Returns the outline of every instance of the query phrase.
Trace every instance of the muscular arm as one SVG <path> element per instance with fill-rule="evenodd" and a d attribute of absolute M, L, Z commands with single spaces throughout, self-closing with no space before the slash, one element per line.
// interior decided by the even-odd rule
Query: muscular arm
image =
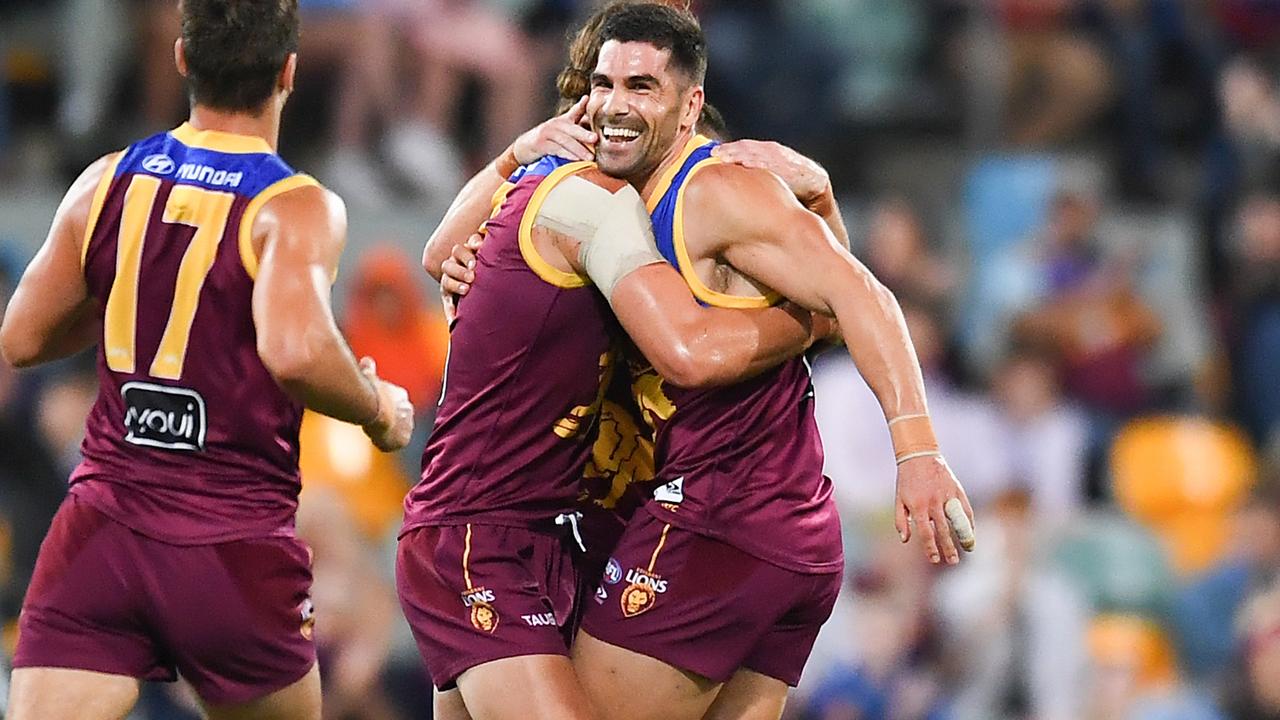
<path fill-rule="evenodd" d="M 810 313 L 791 304 L 760 310 L 741 310 L 700 307 L 683 279 L 666 261 L 640 267 L 619 281 L 610 302 L 615 314 L 636 345 L 668 382 L 681 387 L 699 387 L 729 384 L 760 373 L 802 353 L 812 342 Z"/>
<path fill-rule="evenodd" d="M 838 318 L 849 352 L 878 400 L 887 419 L 926 412 L 925 394 L 919 365 L 896 299 L 841 243 L 822 219 L 804 208 L 777 177 L 757 170 L 722 165 L 710 167 L 692 179 L 686 195 L 686 236 L 712 244 L 699 250 L 701 254 L 719 254 L 735 268 L 808 309 Z"/>
<path fill-rule="evenodd" d="M 89 295 L 81 264 L 81 250 L 92 199 L 101 179 L 116 155 L 109 155 L 98 160 L 87 168 L 68 190 L 56 213 L 46 241 L 26 269 L 5 311 L 0 331 L 0 350 L 5 360 L 16 367 L 26 367 L 69 356 L 90 347 L 101 337 L 101 318 L 97 303 Z"/>
<path fill-rule="evenodd" d="M 717 146 L 713 152 L 722 161 L 747 167 L 767 170 L 779 176 L 800 202 L 808 209 L 821 217 L 844 248 L 850 248 L 850 239 L 836 200 L 828 172 L 819 163 L 787 146 L 771 141 L 740 140 Z"/>
<path fill-rule="evenodd" d="M 811 342 L 810 317 L 793 307 L 748 311 L 700 307 L 677 271 L 661 259 L 654 245 L 646 209 L 633 188 L 591 169 L 560 184 L 547 196 L 535 224 L 553 231 L 560 257 L 578 272 L 587 273 L 606 296 L 624 329 L 655 368 L 671 383 L 689 388 L 731 383 L 765 370 L 804 351 Z"/>
<path fill-rule="evenodd" d="M 578 125 L 585 110 L 585 97 L 564 113 L 550 119 L 521 135 L 503 155 L 490 163 L 464 185 L 424 247 L 422 262 L 425 270 L 438 282 L 442 279 L 442 265 L 456 245 L 460 245 L 485 222 L 492 210 L 492 199 L 510 174 L 519 166 L 552 154 L 575 160 L 591 160 L 593 156 L 591 148 L 596 139 L 594 133 Z"/>
<path fill-rule="evenodd" d="M 261 238 L 261 257 L 253 295 L 253 315 L 258 337 L 258 353 L 273 376 L 288 393 L 312 409 L 337 419 L 357 424 L 369 423 L 380 410 L 377 384 L 363 373 L 336 325 L 330 306 L 330 286 L 345 242 L 346 216 L 341 200 L 324 189 L 313 186 L 287 192 L 268 202 L 259 214 L 254 227 L 255 240 Z"/>
<path fill-rule="evenodd" d="M 807 308 L 837 317 L 853 360 L 877 399 L 888 422 L 898 461 L 895 524 L 904 543 L 917 533 L 931 562 L 957 563 L 960 559 L 952 535 L 954 529 L 966 549 L 973 549 L 973 515 L 963 491 L 942 459 L 927 416 L 925 393 L 920 369 L 897 299 L 844 248 L 822 219 L 803 207 L 776 176 L 757 170 L 717 164 L 690 179 L 686 191 L 685 236 L 698 244 L 691 249 L 696 257 L 719 257 L 744 273 Z"/>

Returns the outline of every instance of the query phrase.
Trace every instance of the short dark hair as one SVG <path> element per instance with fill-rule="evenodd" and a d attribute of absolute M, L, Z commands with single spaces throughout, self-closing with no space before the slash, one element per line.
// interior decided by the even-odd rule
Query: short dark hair
<path fill-rule="evenodd" d="M 706 38 L 696 17 L 688 9 L 681 9 L 655 2 L 646 2 L 620 6 L 605 19 L 600 32 L 601 44 L 610 40 L 621 42 L 644 42 L 671 53 L 671 65 L 683 72 L 692 83 L 700 84 L 704 81 L 707 67 L 707 51 Z"/>
<path fill-rule="evenodd" d="M 182 38 L 188 71 L 187 82 L 192 103 L 230 111 L 251 111 L 259 109 L 271 97 L 278 77 L 289 55 L 297 51 L 299 34 L 298 0 L 181 0 Z"/>

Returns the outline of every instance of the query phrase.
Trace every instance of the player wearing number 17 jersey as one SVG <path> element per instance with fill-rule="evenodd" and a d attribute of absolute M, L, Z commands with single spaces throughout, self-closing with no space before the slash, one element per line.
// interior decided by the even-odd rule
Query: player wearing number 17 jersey
<path fill-rule="evenodd" d="M 380 448 L 395 449 L 407 443 L 413 416 L 404 390 L 378 379 L 371 363 L 358 364 L 335 328 L 327 297 L 346 230 L 341 200 L 283 162 L 275 152 L 281 108 L 293 85 L 298 29 L 296 0 L 185 0 L 176 60 L 192 91 L 191 121 L 174 130 L 147 138 L 95 163 L 74 183 L 59 209 L 46 243 L 25 273 L 0 328 L 0 349 L 9 363 L 23 367 L 66 355 L 98 342 L 99 396 L 88 418 L 81 462 L 41 550 L 21 616 L 8 717 L 14 720 L 114 719 L 125 716 L 137 698 L 139 680 L 174 680 L 178 672 L 193 685 L 214 720 L 246 718 L 319 719 L 320 696 L 312 634 L 309 551 L 293 534 L 298 492 L 298 433 L 303 406 L 361 425 Z"/>

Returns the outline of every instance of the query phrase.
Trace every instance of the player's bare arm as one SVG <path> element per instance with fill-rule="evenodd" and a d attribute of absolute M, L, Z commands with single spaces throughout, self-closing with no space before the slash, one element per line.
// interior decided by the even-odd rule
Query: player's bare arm
<path fill-rule="evenodd" d="M 414 421 L 406 390 L 378 378 L 373 363 L 367 359 L 358 364 L 335 323 L 330 303 L 330 288 L 345 241 L 347 216 L 340 198 L 328 191 L 312 185 L 283 193 L 266 204 L 254 222 L 254 248 L 260 258 L 253 298 L 253 314 L 258 336 L 258 354 L 280 386 L 311 409 L 343 421 L 361 425 L 380 450 L 396 450 L 407 444 Z"/>
<path fill-rule="evenodd" d="M 70 187 L 56 213 L 45 243 L 26 269 L 6 309 L 0 331 L 0 349 L 6 361 L 17 367 L 27 367 L 72 355 L 93 345 L 100 337 L 101 319 L 95 302 L 89 295 L 81 265 L 81 253 L 92 200 L 103 174 L 119 153 L 106 156 L 91 164 Z"/>
<path fill-rule="evenodd" d="M 804 351 L 813 340 L 809 313 L 793 307 L 771 308 L 752 312 L 701 307 L 678 272 L 664 261 L 654 245 L 649 217 L 637 192 L 628 184 L 592 168 L 567 179 L 550 192 L 535 218 L 533 238 L 543 256 L 555 258 L 574 272 L 587 274 L 610 303 L 619 321 L 648 360 L 668 382 L 685 388 L 730 384 L 770 368 Z"/>
<path fill-rule="evenodd" d="M 727 143 L 716 147 L 712 155 L 727 163 L 736 164 L 746 167 L 767 170 L 779 176 L 801 203 L 808 209 L 821 217 L 844 247 L 850 248 L 850 239 L 840 211 L 828 173 L 821 164 L 789 147 L 776 142 L 746 139 Z"/>
<path fill-rule="evenodd" d="M 453 247 L 463 243 L 489 216 L 492 210 L 492 199 L 511 174 L 520 166 L 533 162 L 546 155 L 555 155 L 572 160 L 592 160 L 596 134 L 580 125 L 587 102 L 584 98 L 566 112 L 542 123 L 521 135 L 502 155 L 491 162 L 464 185 L 425 245 L 422 262 L 425 270 L 439 282 L 442 278 L 442 263 L 448 258 Z"/>
<path fill-rule="evenodd" d="M 972 512 L 964 493 L 941 456 L 931 430 L 920 368 L 899 306 L 893 294 L 844 248 L 822 219 L 802 206 L 777 176 L 758 170 L 722 164 L 709 167 L 690 181 L 686 198 L 686 231 L 691 255 L 705 263 L 719 258 L 747 276 L 811 310 L 837 317 L 851 356 L 877 398 L 889 423 L 899 464 L 896 523 L 904 543 L 915 528 L 932 562 L 958 562 L 959 556 L 951 536 L 954 528 L 967 548 L 972 544 Z"/>

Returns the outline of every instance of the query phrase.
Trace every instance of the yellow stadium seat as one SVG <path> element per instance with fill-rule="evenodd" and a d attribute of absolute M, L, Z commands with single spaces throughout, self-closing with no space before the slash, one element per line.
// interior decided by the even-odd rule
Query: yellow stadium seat
<path fill-rule="evenodd" d="M 1161 627 L 1149 619 L 1135 615 L 1103 613 L 1093 618 L 1088 627 L 1086 640 L 1091 660 L 1097 668 L 1122 669 L 1132 674 L 1139 690 L 1148 691 L 1174 683 L 1177 678 L 1176 658 L 1171 642 Z"/>
<path fill-rule="evenodd" d="M 308 411 L 304 416 L 300 437 L 300 464 L 305 495 L 307 487 L 328 487 L 340 497 L 363 535 L 375 542 L 382 540 L 402 516 L 402 502 L 410 482 L 395 455 L 378 452 L 359 427 Z"/>
<path fill-rule="evenodd" d="M 1233 512 L 1242 505 L 1257 475 L 1256 461 L 1250 445 L 1241 432 L 1230 426 L 1199 417 L 1154 417 L 1132 421 L 1119 432 L 1111 448 L 1111 468 L 1116 501 L 1125 512 L 1158 534 L 1167 548 L 1175 570 L 1186 576 L 1204 569 L 1220 558 L 1227 546 Z"/>

